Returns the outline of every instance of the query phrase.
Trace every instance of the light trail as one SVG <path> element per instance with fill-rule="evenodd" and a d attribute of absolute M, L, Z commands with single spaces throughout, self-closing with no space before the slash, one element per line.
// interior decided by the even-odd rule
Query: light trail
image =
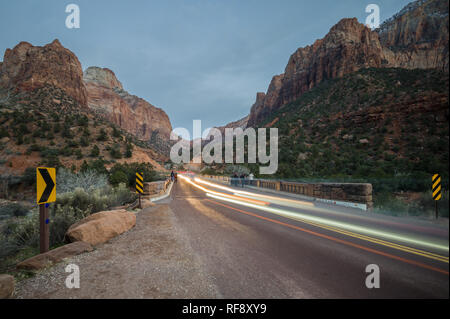
<path fill-rule="evenodd" d="M 193 186 L 203 191 L 208 194 L 213 194 L 231 199 L 238 200 L 244 202 L 251 203 L 257 205 L 269 205 L 269 202 L 247 198 L 246 198 L 239 196 L 227 194 L 215 191 L 212 190 L 202 186 L 195 183 L 189 178 L 182 175 L 178 176 Z"/>
<path fill-rule="evenodd" d="M 313 231 L 297 226 L 274 219 L 263 216 L 230 206 L 213 200 L 208 200 L 213 203 L 244 214 L 248 215 L 277 224 L 290 228 L 298 230 L 312 235 L 330 240 L 336 242 L 349 246 L 361 249 L 368 252 L 383 256 L 417 266 L 444 274 L 448 276 L 449 275 L 448 271 L 429 265 L 416 261 L 398 256 L 375 249 L 348 241 L 335 237 Z"/>
<path fill-rule="evenodd" d="M 354 232 L 351 234 L 354 238 L 357 232 L 360 239 L 363 239 L 364 235 L 375 236 L 379 244 L 392 247 L 398 244 L 388 242 L 384 242 L 381 238 L 438 250 L 449 253 L 449 246 L 447 245 L 395 234 L 384 231 L 371 229 L 370 228 L 324 218 L 272 207 L 253 207 L 265 211 L 303 222 L 312 223 L 323 228 L 327 227 L 331 230 L 343 233 L 346 231 Z M 212 183 L 196 178 L 195 180 L 200 183 L 232 192 L 237 193 L 242 197 L 251 198 L 263 198 L 272 203 L 279 203 L 282 205 L 298 208 L 305 208 L 319 212 L 328 212 L 328 209 L 315 207 L 314 204 L 301 201 L 286 199 L 273 196 L 269 196 L 236 190 L 228 187 Z M 434 255 L 431 253 L 418 250 L 414 248 L 401 246 L 398 249 L 411 252 L 415 249 L 417 254 L 421 254 Z M 448 263 L 450 259 L 446 256 L 436 255 L 435 257 L 439 260 Z M 369 237 L 370 241 L 374 242 L 375 238 Z M 237 204 L 245 204 L 238 202 L 234 202 Z M 215 194 L 219 196 L 220 194 Z"/>

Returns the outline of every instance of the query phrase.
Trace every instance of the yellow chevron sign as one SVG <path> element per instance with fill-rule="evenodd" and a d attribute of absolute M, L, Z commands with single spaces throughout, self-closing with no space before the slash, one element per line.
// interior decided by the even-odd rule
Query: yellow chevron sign
<path fill-rule="evenodd" d="M 432 178 L 432 195 L 434 200 L 436 201 L 440 200 L 442 196 L 441 189 L 441 178 L 439 174 L 435 174 Z"/>
<path fill-rule="evenodd" d="M 50 168 L 38 167 L 36 170 L 36 175 L 37 197 L 37 203 L 42 204 L 54 202 L 56 201 L 56 168 Z"/>
<path fill-rule="evenodd" d="M 144 193 L 143 189 L 144 187 L 143 182 L 144 184 L 143 174 L 141 173 L 136 173 L 136 193 L 142 194 Z"/>

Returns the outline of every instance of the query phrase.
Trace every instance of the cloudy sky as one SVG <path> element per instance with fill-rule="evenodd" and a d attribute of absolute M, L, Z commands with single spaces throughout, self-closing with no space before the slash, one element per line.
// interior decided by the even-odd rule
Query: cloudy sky
<path fill-rule="evenodd" d="M 130 0 L 126 1 L 86 0 L 71 1 L 51 0 L 19 0 L 11 1 L 1 0 L 0 19 L 0 57 L 7 48 L 11 48 L 21 41 L 26 41 L 36 45 L 43 45 L 57 39 L 77 55 L 84 69 L 90 66 L 108 67 L 114 71 L 126 90 L 165 110 L 168 114 L 174 127 L 185 127 L 192 131 L 192 119 L 201 119 L 203 128 L 222 125 L 247 115 L 258 91 L 265 92 L 273 75 L 282 73 L 290 56 L 297 48 L 313 43 L 315 39 L 323 37 L 334 24 L 344 17 L 356 17 L 364 24 L 367 14 L 364 10 L 369 3 L 379 4 L 382 22 L 404 7 L 410 0 L 381 0 L 377 1 L 345 0 L 275 0 Z M 71 3 L 78 4 L 81 14 L 81 29 L 67 29 L 65 7 Z"/>

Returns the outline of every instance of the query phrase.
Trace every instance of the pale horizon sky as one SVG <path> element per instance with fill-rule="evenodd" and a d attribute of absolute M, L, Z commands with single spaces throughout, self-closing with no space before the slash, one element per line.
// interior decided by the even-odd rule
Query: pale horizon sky
<path fill-rule="evenodd" d="M 268 1 L 256 0 L 196 0 L 146 1 L 142 0 L 126 1 L 85 0 L 73 1 L 47 0 L 39 1 L 27 0 L 3 1 L 1 2 L 0 19 L 0 60 L 7 48 L 12 48 L 22 41 L 41 46 L 51 42 L 56 38 L 67 48 L 76 54 L 84 70 L 90 66 L 106 67 L 114 71 L 118 79 L 129 93 L 143 98 L 152 104 L 166 111 L 174 127 L 184 127 L 192 131 L 192 120 L 201 119 L 203 129 L 237 120 L 248 114 L 258 92 L 266 92 L 273 75 L 283 73 L 290 56 L 298 48 L 311 44 L 317 39 L 324 37 L 331 27 L 343 18 L 355 17 L 364 24 L 367 14 L 364 10 L 369 3 L 379 4 L 382 22 L 403 8 L 410 0 L 384 0 L 376 1 L 344 0 L 340 1 L 324 0 L 315 1 L 291 0 Z M 66 29 L 65 22 L 67 15 L 65 8 L 72 2 L 80 7 L 81 29 Z"/>

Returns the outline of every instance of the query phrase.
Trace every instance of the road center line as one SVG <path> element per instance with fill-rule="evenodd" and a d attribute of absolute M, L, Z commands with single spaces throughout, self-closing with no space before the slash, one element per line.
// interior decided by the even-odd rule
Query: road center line
<path fill-rule="evenodd" d="M 287 227 L 305 232 L 315 236 L 327 239 L 336 242 L 349 246 L 357 248 L 379 255 L 383 256 L 406 263 L 410 264 L 444 274 L 448 276 L 449 272 L 442 269 L 438 268 L 419 262 L 401 257 L 397 256 L 374 249 L 344 240 L 334 237 L 316 232 L 286 223 L 266 217 L 253 213 L 236 208 L 210 199 L 205 199 L 217 205 L 225 207 L 238 212 L 271 222 Z"/>

